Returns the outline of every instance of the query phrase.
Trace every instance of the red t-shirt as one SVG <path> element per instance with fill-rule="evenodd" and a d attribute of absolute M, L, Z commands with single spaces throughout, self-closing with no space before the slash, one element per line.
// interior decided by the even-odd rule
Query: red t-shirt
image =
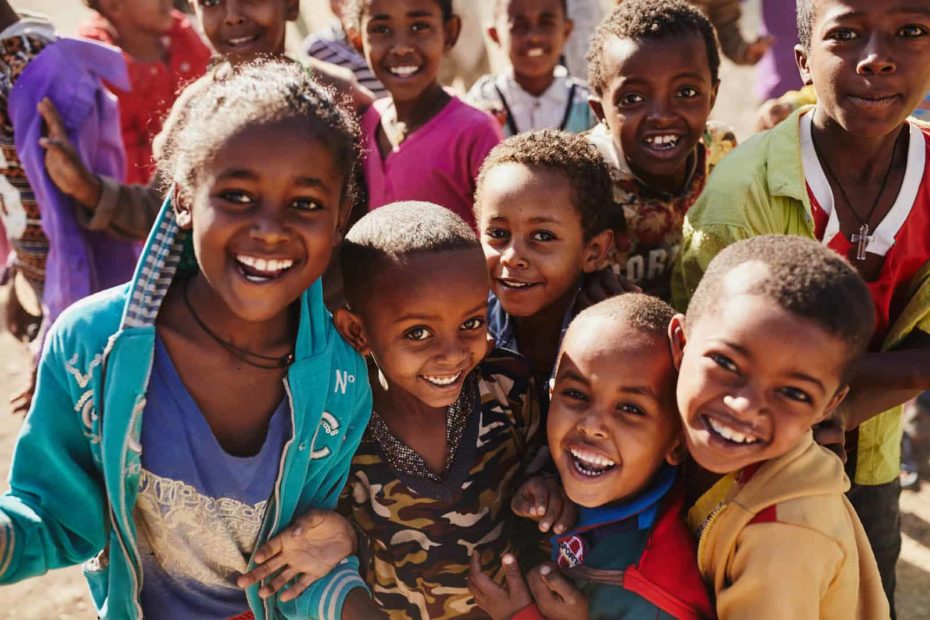
<path fill-rule="evenodd" d="M 161 129 L 163 120 L 170 110 L 179 92 L 190 82 L 204 74 L 212 53 L 182 12 L 172 11 L 173 25 L 165 37 L 166 60 L 148 63 L 139 62 L 124 53 L 132 88 L 129 92 L 111 88 L 119 100 L 122 135 L 126 153 L 126 182 L 147 184 L 155 170 L 152 155 L 152 141 Z M 104 17 L 96 13 L 77 30 L 80 36 L 116 46 L 115 32 Z"/>
<path fill-rule="evenodd" d="M 884 262 L 878 279 L 867 283 L 875 304 L 877 315 L 877 324 L 870 350 L 878 350 L 891 326 L 907 304 L 909 286 L 914 276 L 930 259 L 930 180 L 925 182 L 930 154 L 930 127 L 912 124 L 910 128 L 910 141 L 906 174 L 896 202 L 880 224 L 870 233 L 876 237 L 866 246 L 866 252 L 884 255 Z M 810 144 L 809 121 L 806 128 L 802 122 L 802 155 L 817 239 L 843 256 L 850 256 L 854 245 L 839 229 L 838 220 L 833 212 L 833 198 L 831 189 Z"/>

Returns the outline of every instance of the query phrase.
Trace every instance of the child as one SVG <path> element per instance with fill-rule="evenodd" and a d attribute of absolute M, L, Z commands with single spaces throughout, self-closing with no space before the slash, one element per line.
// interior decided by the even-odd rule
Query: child
<path fill-rule="evenodd" d="M 161 129 L 161 121 L 170 109 L 177 95 L 187 83 L 203 74 L 212 55 L 184 14 L 171 8 L 171 4 L 165 0 L 128 1 L 124 0 L 83 0 L 95 13 L 77 28 L 80 36 L 120 47 L 123 51 L 130 77 L 130 89 L 113 88 L 119 100 L 123 140 L 127 156 L 126 181 L 130 183 L 147 183 L 153 174 L 152 141 Z"/>
<path fill-rule="evenodd" d="M 689 454 L 698 466 L 716 474 L 727 474 L 699 499 L 689 514 L 690 525 L 699 533 L 698 568 L 714 591 L 720 618 L 841 618 L 874 620 L 889 617 L 889 608 L 866 534 L 844 493 L 850 488 L 840 460 L 813 441 L 811 427 L 829 416 L 849 392 L 848 381 L 873 332 L 875 315 L 867 286 L 845 260 L 811 240 L 780 236 L 765 236 L 742 241 L 722 251 L 712 262 L 691 301 L 686 317 L 678 315 L 670 326 L 674 359 L 679 371 L 677 398 Z"/>
<path fill-rule="evenodd" d="M 545 384 L 554 368 L 562 333 L 575 312 L 575 299 L 584 274 L 594 272 L 604 260 L 613 239 L 613 229 L 620 216 L 612 208 L 610 181 L 606 166 L 595 149 L 583 137 L 551 130 L 542 130 L 509 138 L 493 150 L 483 165 L 479 176 L 475 209 L 481 241 L 491 279 L 491 296 L 489 304 L 489 330 L 499 346 L 522 354 L 528 359 L 535 375 L 540 376 Z"/>
<path fill-rule="evenodd" d="M 8 238 L 13 254 L 0 265 L 0 283 L 8 280 L 4 273 L 9 268 L 11 284 L 6 310 L 9 330 L 24 340 L 32 340 L 34 357 L 37 362 L 47 328 L 67 306 L 88 295 L 129 279 L 139 251 L 134 244 L 102 231 L 86 230 L 72 200 L 58 192 L 46 174 L 40 140 L 45 130 L 36 109 L 54 103 L 67 106 L 57 131 L 73 140 L 75 152 L 80 152 L 95 172 L 123 176 L 125 164 L 116 103 L 102 82 L 125 85 L 127 77 L 122 57 L 111 49 L 87 41 L 58 37 L 49 21 L 34 17 L 20 17 L 6 1 L 0 1 L 0 147 L 3 153 L 0 165 L 0 234 Z M 34 387 L 34 374 L 31 379 L 22 393 L 12 398 L 15 413 L 26 413 Z"/>
<path fill-rule="evenodd" d="M 375 76 L 361 53 L 357 49 L 360 39 L 357 31 L 345 16 L 348 0 L 330 0 L 330 8 L 335 18 L 327 29 L 308 35 L 303 44 L 306 54 L 323 62 L 330 63 L 350 69 L 360 85 L 368 89 L 377 99 L 389 95 L 383 85 Z"/>
<path fill-rule="evenodd" d="M 817 108 L 802 109 L 728 158 L 686 218 L 682 258 L 674 277 L 676 305 L 683 309 L 711 259 L 723 248 L 740 239 L 767 234 L 786 234 L 815 239 L 848 258 L 868 283 L 878 315 L 870 347 L 843 406 L 846 428 L 857 430 L 847 437 L 847 470 L 854 483 L 849 497 L 869 535 L 889 600 L 893 601 L 895 566 L 901 543 L 898 506 L 901 429 L 899 405 L 930 386 L 930 345 L 930 220 L 927 216 L 930 186 L 926 181 L 930 149 L 930 128 L 906 119 L 930 89 L 930 15 L 905 0 L 875 3 L 868 0 L 799 0 L 798 7 L 799 34 L 798 63 L 806 82 L 815 86 L 818 96 Z"/>
<path fill-rule="evenodd" d="M 512 136 L 524 131 L 543 129 L 559 129 L 574 132 L 583 132 L 593 127 L 597 122 L 588 103 L 590 92 L 584 83 L 569 76 L 567 70 L 559 64 L 563 49 L 572 32 L 573 23 L 566 13 L 566 0 L 496 0 L 494 25 L 488 29 L 489 36 L 509 57 L 511 67 L 508 72 L 483 77 L 473 86 L 468 96 L 470 103 L 491 113 L 501 121 L 505 135 Z"/>
<path fill-rule="evenodd" d="M 364 52 L 369 65 L 390 93 L 390 97 L 376 101 L 361 120 L 365 151 L 364 174 L 370 210 L 401 200 L 424 200 L 446 207 L 474 226 L 473 198 L 478 170 L 486 155 L 501 139 L 499 126 L 489 115 L 470 106 L 442 87 L 437 78 L 442 56 L 455 45 L 461 26 L 459 18 L 452 13 L 452 0 L 358 0 L 351 16 L 360 27 Z"/>
<path fill-rule="evenodd" d="M 675 484 L 676 468 L 682 456 L 680 422 L 675 402 L 676 376 L 666 333 L 675 311 L 661 300 L 643 294 L 628 294 L 609 299 L 581 312 L 566 332 L 554 381 L 548 423 L 549 448 L 568 498 L 580 506 L 580 520 L 571 530 L 552 538 L 552 558 L 574 584 L 567 582 L 551 564 L 530 573 L 530 584 L 539 609 L 530 605 L 527 589 L 512 558 L 504 558 L 504 570 L 508 575 L 509 593 L 473 568 L 473 590 L 480 605 L 494 618 L 698 618 L 713 617 L 711 604 L 696 567 L 694 544 L 682 518 L 683 494 Z"/>
<path fill-rule="evenodd" d="M 614 270 L 649 293 L 668 301 L 670 271 L 680 247 L 683 216 L 700 194 L 711 170 L 736 142 L 732 132 L 707 120 L 717 95 L 719 59 L 713 28 L 707 18 L 697 9 L 680 0 L 626 0 L 602 21 L 593 39 L 589 59 L 589 82 L 597 97 L 590 102 L 602 123 L 588 135 L 611 167 L 615 201 L 623 207 L 627 231 L 617 235 L 609 262 Z"/>
<path fill-rule="evenodd" d="M 0 499 L 0 581 L 11 582 L 55 568 L 91 560 L 85 569 L 98 612 L 112 618 L 232 617 L 250 609 L 256 617 L 365 617 L 372 610 L 354 559 L 344 562 L 295 601 L 293 595 L 261 601 L 256 588 L 238 589 L 234 579 L 249 567 L 254 548 L 310 507 L 334 508 L 351 459 L 367 421 L 371 404 L 363 360 L 339 337 L 323 304 L 320 281 L 350 199 L 357 130 L 351 118 L 295 64 L 272 63 L 222 68 L 192 85 L 187 119 L 178 126 L 175 143 L 160 162 L 163 175 L 175 183 L 131 283 L 87 298 L 64 313 L 50 333 L 40 368 L 36 398 L 16 447 L 8 493 Z"/>
<path fill-rule="evenodd" d="M 373 563 L 368 580 L 378 604 L 392 618 L 481 618 L 466 584 L 470 555 L 476 551 L 485 570 L 497 565 L 502 554 L 512 551 L 510 501 L 523 476 L 523 462 L 540 440 L 538 408 L 530 397 L 529 370 L 519 357 L 493 348 L 486 322 L 488 278 L 479 244 L 471 228 L 448 210 L 428 203 L 397 203 L 368 213 L 351 229 L 340 250 L 348 309 L 338 309 L 334 318 L 340 333 L 377 366 L 371 381 L 375 404 L 371 421 L 352 463 L 352 470 L 340 505 L 367 536 Z"/>

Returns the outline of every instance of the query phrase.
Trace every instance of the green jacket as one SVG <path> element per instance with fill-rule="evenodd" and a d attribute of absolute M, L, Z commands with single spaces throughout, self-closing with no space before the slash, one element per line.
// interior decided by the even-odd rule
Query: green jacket
<path fill-rule="evenodd" d="M 719 251 L 736 241 L 766 234 L 796 235 L 815 239 L 814 224 L 802 163 L 800 140 L 800 118 L 811 106 L 800 109 L 772 130 L 755 135 L 740 146 L 717 166 L 698 202 L 689 210 L 684 223 L 682 250 L 672 275 L 672 300 L 677 308 L 684 310 L 706 268 Z M 856 484 L 877 485 L 894 481 L 900 470 L 901 407 L 896 407 L 873 418 L 859 427 L 857 467 L 854 478 Z M 916 329 L 930 333 L 930 260 L 912 281 L 908 305 L 893 323 L 882 347 L 883 351 L 891 350 L 903 341 Z"/>

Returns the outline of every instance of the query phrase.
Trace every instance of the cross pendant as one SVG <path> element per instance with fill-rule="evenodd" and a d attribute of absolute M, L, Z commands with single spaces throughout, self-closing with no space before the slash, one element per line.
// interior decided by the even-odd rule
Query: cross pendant
<path fill-rule="evenodd" d="M 866 260 L 866 246 L 873 238 L 873 236 L 869 234 L 869 228 L 868 224 L 864 223 L 860 226 L 858 234 L 852 234 L 851 239 L 852 243 L 858 243 L 856 258 L 857 261 L 862 261 Z"/>

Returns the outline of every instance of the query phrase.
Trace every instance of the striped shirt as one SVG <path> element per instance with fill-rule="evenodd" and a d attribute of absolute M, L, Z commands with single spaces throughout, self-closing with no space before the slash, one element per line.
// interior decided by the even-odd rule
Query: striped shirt
<path fill-rule="evenodd" d="M 334 21 L 330 27 L 310 35 L 304 40 L 304 51 L 310 56 L 318 60 L 341 66 L 350 69 L 354 73 L 358 83 L 367 88 L 378 98 L 386 97 L 389 93 L 374 74 L 364 57 L 355 49 L 349 41 L 339 21 Z"/>

